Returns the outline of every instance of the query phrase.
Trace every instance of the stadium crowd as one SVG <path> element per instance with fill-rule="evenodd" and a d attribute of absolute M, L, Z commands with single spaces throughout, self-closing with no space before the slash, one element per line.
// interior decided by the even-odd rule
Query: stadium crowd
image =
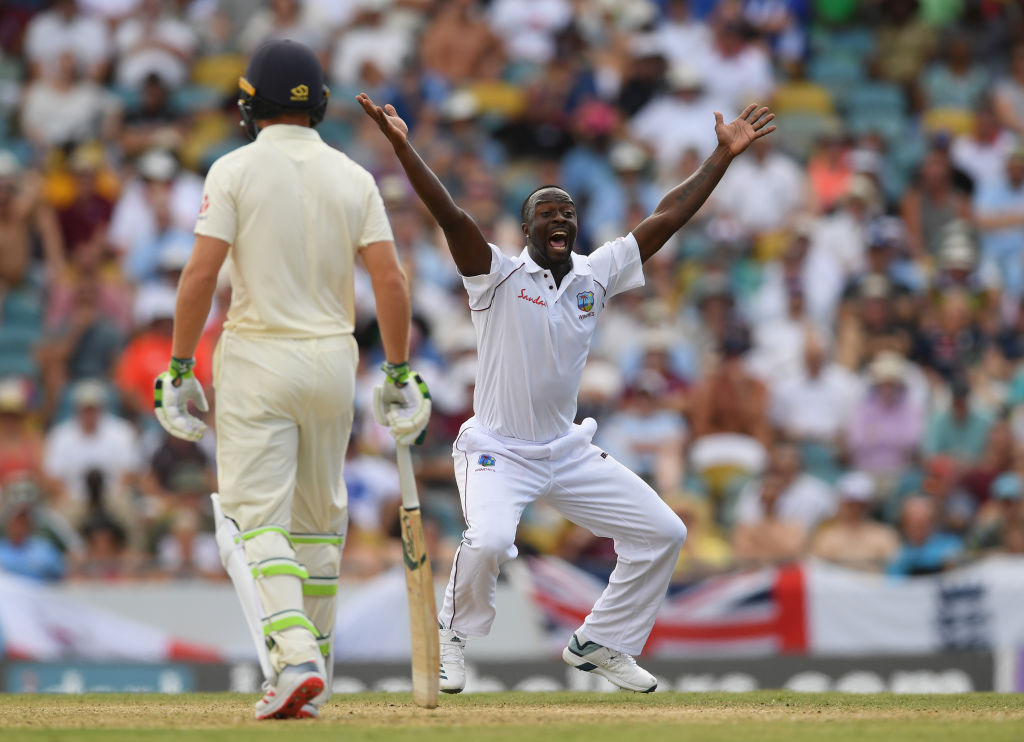
<path fill-rule="evenodd" d="M 315 48 L 328 72 L 332 99 L 319 133 L 376 175 L 414 291 L 414 366 L 430 384 L 436 410 L 418 462 L 433 556 L 448 564 L 463 525 L 451 469 L 450 442 L 470 411 L 476 370 L 474 337 L 463 289 L 439 232 L 417 200 L 380 134 L 353 100 L 359 90 L 397 106 L 425 158 L 495 243 L 517 253 L 523 248 L 518 216 L 522 198 L 539 183 L 561 183 L 578 201 L 583 252 L 630 230 L 714 148 L 713 110 L 733 117 L 748 101 L 770 104 L 779 128 L 734 163 L 707 205 L 646 268 L 647 285 L 617 298 L 602 320 L 579 396 L 579 415 L 599 420 L 598 444 L 650 481 L 683 518 L 691 532 L 678 565 L 679 578 L 809 556 L 896 575 L 929 574 L 991 551 L 1024 553 L 1024 8 L 1008 0 L 250 0 L 9 0 L 0 14 L 0 569 L 51 579 L 222 578 L 206 495 L 217 488 L 211 431 L 197 445 L 166 436 L 151 415 L 152 381 L 168 364 L 176 282 L 189 254 L 205 171 L 216 157 L 243 144 L 234 97 L 248 54 L 267 38 L 293 38 Z M 342 574 L 364 578 L 397 563 L 398 479 L 389 436 L 367 413 L 381 358 L 368 277 L 356 275 L 361 355 L 357 419 L 346 468 L 351 523 Z M 613 547 L 537 505 L 524 515 L 520 549 L 558 555 L 599 573 L 611 569 Z M 197 375 L 210 391 L 213 351 L 232 288 L 225 279 L 198 354 Z"/>

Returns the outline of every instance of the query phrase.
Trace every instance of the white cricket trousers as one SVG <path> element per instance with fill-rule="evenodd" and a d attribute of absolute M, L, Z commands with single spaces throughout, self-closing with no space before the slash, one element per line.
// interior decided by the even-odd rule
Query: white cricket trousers
<path fill-rule="evenodd" d="M 351 335 L 296 339 L 246 336 L 225 332 L 217 345 L 214 362 L 219 497 L 225 515 L 235 520 L 243 536 L 246 555 L 254 571 L 266 567 L 257 584 L 268 623 L 274 616 L 292 617 L 290 628 L 269 633 L 274 642 L 269 654 L 276 671 L 286 664 L 298 664 L 322 656 L 316 639 L 327 640 L 333 628 L 341 544 L 347 525 L 347 494 L 343 479 L 343 464 L 352 424 L 358 346 Z M 306 616 L 316 627 L 316 635 L 299 625 Z"/>
<path fill-rule="evenodd" d="M 439 618 L 440 625 L 471 637 L 487 635 L 495 618 L 495 593 L 500 564 L 517 556 L 514 538 L 524 508 L 539 497 L 573 522 L 601 537 L 612 537 L 618 560 L 607 586 L 582 626 L 586 638 L 614 650 L 634 655 L 641 653 L 654 623 L 687 532 L 683 522 L 642 479 L 591 443 L 597 422 L 590 418 L 571 428 L 567 435 L 541 445 L 496 436 L 471 418 L 462 427 L 453 447 L 454 468 L 467 527 L 457 552 Z"/>

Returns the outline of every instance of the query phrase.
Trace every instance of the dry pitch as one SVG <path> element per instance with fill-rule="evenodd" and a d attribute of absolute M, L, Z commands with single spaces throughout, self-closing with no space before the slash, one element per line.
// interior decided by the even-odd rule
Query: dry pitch
<path fill-rule="evenodd" d="M 1024 695 L 974 694 L 936 696 L 817 694 L 765 691 L 739 694 L 500 693 L 442 697 L 439 708 L 427 711 L 413 706 L 410 695 L 378 693 L 336 696 L 318 721 L 253 722 L 250 713 L 255 696 L 232 694 L 43 696 L 39 695 L 0 695 L 0 741 L 9 742 L 20 740 L 190 740 L 288 740 L 303 742 L 318 740 L 448 742 L 471 740 L 589 742 L 727 741 L 800 742 L 804 740 L 853 741 L 954 740 L 958 742 L 1021 742 L 1024 738 Z"/>

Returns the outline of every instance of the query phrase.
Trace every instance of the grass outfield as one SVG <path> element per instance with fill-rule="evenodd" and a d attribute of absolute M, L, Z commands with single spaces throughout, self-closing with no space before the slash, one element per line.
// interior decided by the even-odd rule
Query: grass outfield
<path fill-rule="evenodd" d="M 255 695 L 225 694 L 139 695 L 0 695 L 0 740 L 120 741 L 183 740 L 280 740 L 294 734 L 297 742 L 324 740 L 399 742 L 452 742 L 463 740 L 590 742 L 710 742 L 748 740 L 760 742 L 800 742 L 808 740 L 888 742 L 892 741 L 1021 742 L 1024 738 L 1024 694 L 894 695 L 809 694 L 775 691 L 740 693 L 689 694 L 670 692 L 647 695 L 620 693 L 493 693 L 442 697 L 439 708 L 425 711 L 412 705 L 410 694 L 373 693 L 336 696 L 318 721 L 255 722 L 251 715 Z"/>

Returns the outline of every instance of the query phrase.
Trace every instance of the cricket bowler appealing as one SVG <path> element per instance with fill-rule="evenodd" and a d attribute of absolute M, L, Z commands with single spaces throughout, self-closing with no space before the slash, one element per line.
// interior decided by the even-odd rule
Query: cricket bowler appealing
<path fill-rule="evenodd" d="M 691 177 L 670 191 L 652 214 L 626 236 L 604 244 L 588 256 L 572 253 L 577 231 L 576 207 L 569 194 L 555 185 L 536 189 L 522 205 L 522 229 L 527 245 L 520 255 L 511 258 L 486 240 L 475 222 L 461 209 L 407 140 L 408 128 L 391 105 L 381 108 L 363 93 L 357 99 L 391 143 L 416 192 L 442 228 L 468 294 L 477 340 L 479 367 L 474 396 L 474 415 L 463 425 L 453 447 L 455 474 L 467 527 L 455 557 L 443 605 L 439 613 L 441 651 L 440 690 L 456 694 L 465 688 L 464 650 L 467 639 L 488 634 L 495 616 L 495 587 L 500 565 L 518 554 L 513 540 L 524 508 L 538 497 L 598 536 L 613 538 L 618 561 L 604 592 L 562 653 L 564 661 L 580 670 L 596 672 L 624 689 L 653 692 L 657 680 L 633 660 L 646 643 L 687 532 L 682 522 L 644 481 L 591 443 L 597 425 L 592 418 L 574 425 L 577 393 L 597 319 L 610 297 L 644 283 L 642 266 L 703 204 L 733 159 L 754 140 L 775 130 L 769 110 L 752 105 L 728 125 L 715 113 L 718 148 Z"/>
<path fill-rule="evenodd" d="M 235 586 L 266 677 L 265 694 L 256 705 L 256 719 L 314 717 L 329 695 L 338 570 L 347 522 L 347 497 L 341 472 L 352 423 L 357 347 L 353 335 L 353 261 L 358 253 L 371 277 L 386 358 L 384 383 L 375 394 L 375 413 L 400 443 L 413 443 L 426 426 L 431 408 L 424 384 L 407 366 L 410 297 L 381 198 L 370 174 L 321 140 L 313 127 L 323 118 L 329 95 L 319 62 L 311 49 L 292 41 L 272 41 L 256 50 L 240 83 L 242 123 L 254 141 L 216 160 L 207 176 L 193 251 L 178 288 L 171 367 L 155 381 L 154 413 L 168 433 L 198 441 L 206 426 L 187 409 L 190 400 L 204 413 L 208 405 L 193 372 L 193 355 L 211 305 L 219 268 L 228 259 L 232 289 L 231 303 L 214 359 L 219 492 L 213 498 L 221 558 Z"/>

